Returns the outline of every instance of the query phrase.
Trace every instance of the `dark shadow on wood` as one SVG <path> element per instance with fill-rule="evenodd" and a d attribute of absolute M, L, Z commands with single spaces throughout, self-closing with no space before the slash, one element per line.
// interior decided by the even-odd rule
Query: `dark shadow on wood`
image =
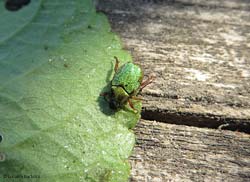
<path fill-rule="evenodd" d="M 232 118 L 218 115 L 206 114 L 201 114 L 185 112 L 168 111 L 167 109 L 166 111 L 150 110 L 148 109 L 143 107 L 141 115 L 142 119 L 150 120 L 154 120 L 166 123 L 174 124 L 178 125 L 195 126 L 195 127 L 208 128 L 218 129 L 219 128 L 223 130 L 229 130 L 250 133 L 250 122 L 248 119 L 244 119 Z"/>

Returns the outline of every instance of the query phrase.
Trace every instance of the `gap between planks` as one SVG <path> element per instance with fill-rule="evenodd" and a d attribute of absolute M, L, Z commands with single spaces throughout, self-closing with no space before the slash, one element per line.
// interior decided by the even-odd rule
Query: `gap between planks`
<path fill-rule="evenodd" d="M 208 128 L 224 130 L 228 130 L 247 133 L 250 134 L 250 124 L 248 119 L 242 119 L 226 117 L 222 115 L 216 115 L 200 113 L 199 114 L 195 113 L 185 112 L 177 112 L 174 110 L 165 110 L 151 109 L 143 107 L 141 115 L 141 118 L 146 120 L 155 121 L 172 124 L 181 125 L 191 126 L 203 128 Z"/>

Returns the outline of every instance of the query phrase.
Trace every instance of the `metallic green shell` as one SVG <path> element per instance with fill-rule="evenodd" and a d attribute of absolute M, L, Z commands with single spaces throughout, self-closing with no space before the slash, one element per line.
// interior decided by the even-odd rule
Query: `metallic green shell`
<path fill-rule="evenodd" d="M 114 76 L 111 84 L 113 85 L 111 86 L 122 86 L 128 94 L 136 94 L 139 89 L 143 77 L 143 73 L 140 67 L 130 62 L 129 62 L 127 63 L 126 63 L 118 69 Z"/>

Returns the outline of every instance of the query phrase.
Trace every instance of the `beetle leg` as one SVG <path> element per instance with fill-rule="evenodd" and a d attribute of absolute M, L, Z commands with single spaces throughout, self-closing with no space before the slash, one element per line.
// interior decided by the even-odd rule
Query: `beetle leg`
<path fill-rule="evenodd" d="M 130 101 L 132 100 L 128 100 L 129 106 L 137 113 L 138 112 L 134 107 L 132 102 Z"/>
<path fill-rule="evenodd" d="M 150 75 L 147 79 L 148 80 L 143 81 L 140 86 L 140 90 L 141 90 L 148 85 L 153 82 L 156 77 L 154 75 Z"/>
<path fill-rule="evenodd" d="M 108 92 L 104 92 L 99 95 L 104 97 L 110 94 Z"/>
<path fill-rule="evenodd" d="M 109 102 L 110 98 L 110 93 L 108 92 L 103 92 L 102 94 L 101 92 L 99 96 L 105 97 L 104 98 L 105 100 Z M 108 97 L 107 98 L 107 96 L 108 96 Z"/>
<path fill-rule="evenodd" d="M 115 56 L 114 56 L 116 63 L 115 64 L 114 71 L 117 72 L 119 65 L 119 61 L 117 57 Z"/>
<path fill-rule="evenodd" d="M 144 99 L 140 97 L 134 96 L 132 96 L 131 99 L 136 100 L 138 100 L 143 101 Z"/>

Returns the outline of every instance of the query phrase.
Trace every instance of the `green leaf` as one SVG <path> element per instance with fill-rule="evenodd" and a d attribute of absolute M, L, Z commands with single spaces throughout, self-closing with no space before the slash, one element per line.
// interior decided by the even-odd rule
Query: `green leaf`
<path fill-rule="evenodd" d="M 130 55 L 122 49 L 119 38 L 112 33 L 106 17 L 96 12 L 91 0 L 56 0 L 52 1 L 46 0 L 33 1 L 28 5 L 15 12 L 10 12 L 4 9 L 4 0 L 0 0 L 0 133 L 3 137 L 0 146 L 0 181 L 40 181 L 53 182 L 60 181 L 104 182 L 108 181 L 115 182 L 127 181 L 130 174 L 130 167 L 127 160 L 132 151 L 135 142 L 134 135 L 129 129 L 134 127 L 140 116 L 139 112 L 135 114 L 128 106 L 117 112 L 110 110 L 108 104 L 100 94 L 109 90 L 109 83 L 113 76 L 114 56 L 116 56 L 124 62 L 131 61 Z M 134 104 L 140 112 L 142 103 L 138 102 Z"/>

